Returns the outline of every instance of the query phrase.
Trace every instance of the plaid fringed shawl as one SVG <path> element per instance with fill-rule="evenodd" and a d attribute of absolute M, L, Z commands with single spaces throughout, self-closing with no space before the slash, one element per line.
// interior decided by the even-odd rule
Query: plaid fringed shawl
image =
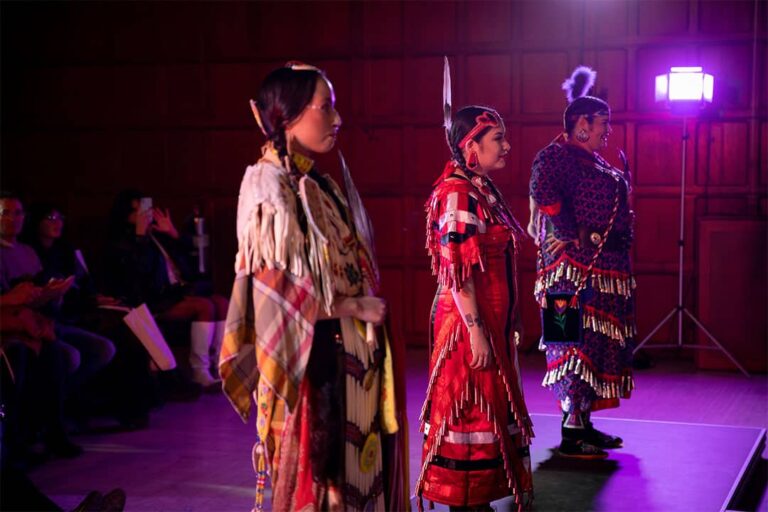
<path fill-rule="evenodd" d="M 225 392 L 242 418 L 247 421 L 251 407 L 251 397 L 262 377 L 275 394 L 293 410 L 298 396 L 298 388 L 307 364 L 319 305 L 304 253 L 304 237 L 298 225 L 296 197 L 287 174 L 274 162 L 263 159 L 258 164 L 248 167 L 242 181 L 238 203 L 237 233 L 239 244 L 236 260 L 236 278 L 233 286 L 220 361 L 220 371 Z"/>
<path fill-rule="evenodd" d="M 263 160 L 248 168 L 242 182 L 238 206 L 238 252 L 235 265 L 236 275 L 231 296 L 219 363 L 224 392 L 244 422 L 248 420 L 255 399 L 258 407 L 257 425 L 258 439 L 254 449 L 254 466 L 257 472 L 256 510 L 262 507 L 267 465 L 271 465 L 279 446 L 286 410 L 294 410 L 298 400 L 300 386 L 308 363 L 314 331 L 314 326 L 320 307 L 304 252 L 304 237 L 298 225 L 296 198 L 286 173 L 274 163 Z"/>
<path fill-rule="evenodd" d="M 272 480 L 274 510 L 300 508 L 306 504 L 321 502 L 326 488 L 311 479 L 309 452 L 302 447 L 307 444 L 307 381 L 304 377 L 313 340 L 314 325 L 323 303 L 313 273 L 317 268 L 307 250 L 312 241 L 298 226 L 297 219 L 301 207 L 287 175 L 275 162 L 262 160 L 259 164 L 249 167 L 243 179 L 238 207 L 238 254 L 236 260 L 236 277 L 232 292 L 220 360 L 220 372 L 225 393 L 242 419 L 246 422 L 251 413 L 252 401 L 256 402 L 258 439 L 252 453 L 257 482 L 255 510 L 262 510 L 267 476 Z M 408 510 L 407 434 L 402 366 L 394 370 L 388 349 L 382 404 L 382 436 L 388 441 L 380 449 L 388 459 L 385 486 L 390 504 L 399 510 Z M 360 272 L 350 272 L 360 255 L 351 253 L 352 260 L 348 266 L 318 245 L 315 255 L 332 259 L 333 267 L 324 270 L 335 275 L 333 294 L 353 296 L 360 293 Z M 335 242 L 344 247 L 350 246 L 344 234 L 347 225 L 334 225 L 343 240 Z M 344 203 L 340 190 L 331 182 L 331 193 L 339 196 L 342 208 Z M 350 288 L 339 287 L 343 277 L 350 281 Z M 329 192 L 324 189 L 321 199 L 330 199 Z"/>
<path fill-rule="evenodd" d="M 298 394 L 298 388 L 308 361 L 314 329 L 313 325 L 317 314 L 319 305 L 312 293 L 312 282 L 309 276 L 299 277 L 277 269 L 266 269 L 249 276 L 244 270 L 238 273 L 233 286 L 220 358 L 220 370 L 224 391 L 244 421 L 248 419 L 252 405 L 252 397 L 261 376 L 265 379 L 278 398 L 283 399 L 291 410 L 295 406 Z"/>
<path fill-rule="evenodd" d="M 253 451 L 253 464 L 257 474 L 256 491 L 256 510 L 262 509 L 268 466 L 274 480 L 277 475 L 273 462 L 278 452 L 287 408 L 293 411 L 298 400 L 299 390 L 309 358 L 314 330 L 314 322 L 319 309 L 319 303 L 312 294 L 312 281 L 310 276 L 299 277 L 277 269 L 265 269 L 251 276 L 244 270 L 238 272 L 233 287 L 220 357 L 219 368 L 224 392 L 245 423 L 249 419 L 253 399 L 258 404 L 257 426 L 258 438 Z"/>

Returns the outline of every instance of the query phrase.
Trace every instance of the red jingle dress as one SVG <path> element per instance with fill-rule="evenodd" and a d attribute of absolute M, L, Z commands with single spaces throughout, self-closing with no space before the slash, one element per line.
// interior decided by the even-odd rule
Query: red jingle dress
<path fill-rule="evenodd" d="M 523 231 L 504 203 L 497 189 L 487 177 L 467 174 L 450 161 L 427 203 L 427 248 L 432 258 L 432 270 L 438 277 L 438 286 L 432 312 L 430 342 L 430 379 L 420 421 L 425 436 L 422 467 L 416 486 L 416 495 L 432 501 L 454 506 L 480 505 L 511 495 L 515 495 L 515 502 L 520 508 L 533 495 L 529 448 L 532 426 L 524 401 L 515 341 L 520 332 L 516 268 L 517 245 Z M 484 324 L 493 355 L 491 366 L 483 370 L 472 370 L 469 365 L 472 359 L 469 334 L 452 296 L 452 290 L 458 290 L 471 275 L 474 281 L 479 316 Z"/>

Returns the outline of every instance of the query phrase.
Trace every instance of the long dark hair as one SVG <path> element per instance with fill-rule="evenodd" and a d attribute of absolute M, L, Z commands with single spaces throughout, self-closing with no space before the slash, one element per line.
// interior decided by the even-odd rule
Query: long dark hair
<path fill-rule="evenodd" d="M 134 210 L 133 202 L 138 201 L 144 196 L 141 191 L 134 189 L 125 189 L 118 193 L 111 208 L 108 223 L 108 237 L 113 238 L 120 238 L 129 227 L 128 217 Z"/>
<path fill-rule="evenodd" d="M 610 108 L 606 101 L 599 98 L 590 96 L 584 96 L 573 101 L 566 109 L 564 115 L 564 130 L 568 135 L 572 135 L 572 133 L 578 120 L 581 116 L 585 116 L 590 125 L 593 123 L 595 115 L 610 115 Z"/>
<path fill-rule="evenodd" d="M 268 140 L 272 142 L 280 157 L 286 157 L 288 153 L 285 129 L 290 122 L 297 118 L 313 98 L 319 78 L 325 78 L 325 74 L 321 70 L 302 66 L 299 70 L 290 64 L 272 71 L 265 79 L 257 92 L 256 103 L 262 123 L 262 127 Z"/>
<path fill-rule="evenodd" d="M 454 114 L 450 131 L 448 135 L 449 146 L 452 153 L 452 159 L 456 161 L 463 170 L 467 171 L 466 162 L 459 144 L 470 131 L 476 126 L 478 117 L 488 113 L 493 116 L 501 123 L 502 121 L 501 117 L 496 110 L 489 107 L 472 105 L 462 108 Z M 488 126 L 478 132 L 472 139 L 478 143 L 492 127 Z"/>
<path fill-rule="evenodd" d="M 63 215 L 63 209 L 57 204 L 50 202 L 34 203 L 27 211 L 23 230 L 20 238 L 22 241 L 31 245 L 37 245 L 39 238 L 39 228 L 42 221 L 49 215 L 56 211 Z"/>

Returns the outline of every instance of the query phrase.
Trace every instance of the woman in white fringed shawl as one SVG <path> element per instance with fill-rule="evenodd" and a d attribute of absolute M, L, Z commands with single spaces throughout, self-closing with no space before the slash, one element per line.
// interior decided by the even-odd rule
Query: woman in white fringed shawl
<path fill-rule="evenodd" d="M 256 399 L 258 439 L 254 449 L 254 466 L 257 472 L 256 509 L 261 509 L 267 475 L 271 479 L 273 510 L 378 510 L 407 508 L 407 476 L 400 465 L 387 464 L 387 475 L 382 458 L 393 450 L 381 449 L 387 435 L 393 436 L 398 429 L 392 368 L 387 336 L 380 327 L 369 341 L 364 323 L 381 324 L 386 316 L 386 302 L 374 295 L 379 283 L 370 248 L 356 231 L 349 205 L 339 186 L 329 176 L 318 173 L 310 156 L 329 152 L 334 147 L 341 120 L 336 108 L 333 86 L 322 71 L 309 65 L 291 63 L 268 74 L 251 106 L 258 123 L 267 140 L 258 163 L 248 167 L 242 181 L 238 206 L 236 276 L 220 363 L 225 392 L 245 421 L 250 413 L 252 396 Z"/>

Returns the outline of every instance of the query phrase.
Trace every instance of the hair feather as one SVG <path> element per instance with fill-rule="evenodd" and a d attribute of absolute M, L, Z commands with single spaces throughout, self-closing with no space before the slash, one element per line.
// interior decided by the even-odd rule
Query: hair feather
<path fill-rule="evenodd" d="M 573 72 L 570 77 L 563 82 L 562 89 L 566 92 L 566 96 L 568 103 L 572 103 L 576 99 L 587 95 L 589 91 L 593 86 L 595 82 L 597 74 L 594 70 L 586 66 L 578 66 Z"/>

